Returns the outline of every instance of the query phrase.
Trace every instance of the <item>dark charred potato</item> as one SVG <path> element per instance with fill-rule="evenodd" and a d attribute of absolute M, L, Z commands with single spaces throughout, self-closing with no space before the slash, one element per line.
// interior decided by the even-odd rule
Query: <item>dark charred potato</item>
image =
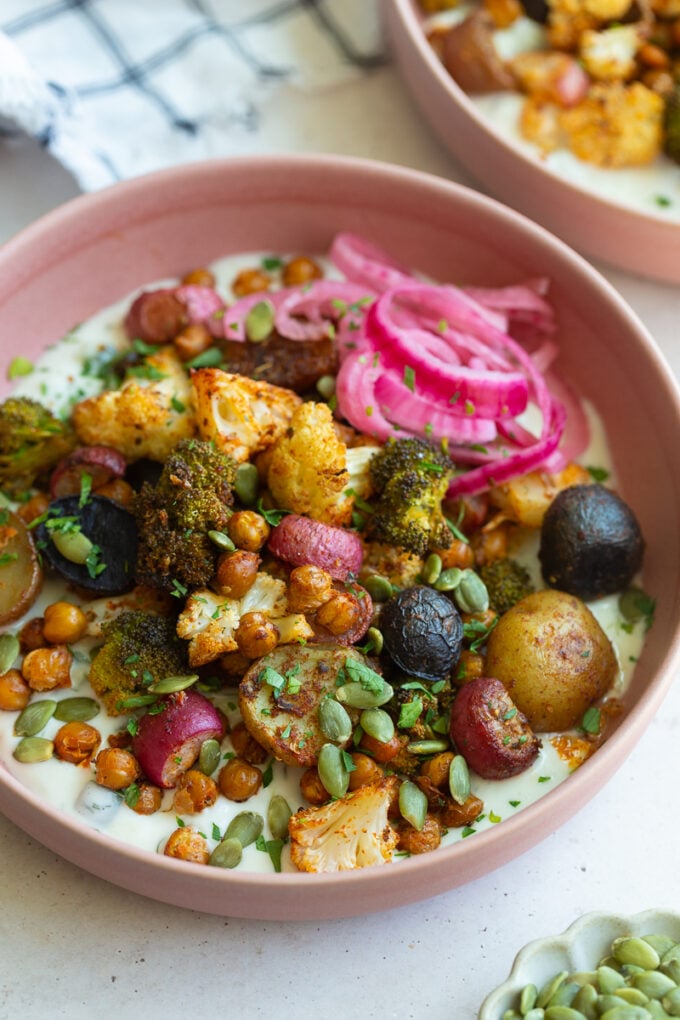
<path fill-rule="evenodd" d="M 402 591 L 384 604 L 380 616 L 380 628 L 383 634 L 385 648 L 393 662 L 406 673 L 424 680 L 435 681 L 448 675 L 458 660 L 462 648 L 463 626 L 458 610 L 445 595 L 427 586 L 417 586 Z"/>
<path fill-rule="evenodd" d="M 544 590 L 528 595 L 501 617 L 489 637 L 485 666 L 487 674 L 500 680 L 519 710 L 525 714 L 535 732 L 564 731 L 578 724 L 587 708 L 607 692 L 615 680 L 618 668 L 615 654 L 609 640 L 588 607 L 576 597 L 560 591 Z"/>
<path fill-rule="evenodd" d="M 559 492 L 546 512 L 542 525 L 539 554 L 543 576 L 546 584 L 589 601 L 627 588 L 642 564 L 644 543 L 639 525 L 630 507 L 614 492 L 599 484 L 573 486 Z"/>

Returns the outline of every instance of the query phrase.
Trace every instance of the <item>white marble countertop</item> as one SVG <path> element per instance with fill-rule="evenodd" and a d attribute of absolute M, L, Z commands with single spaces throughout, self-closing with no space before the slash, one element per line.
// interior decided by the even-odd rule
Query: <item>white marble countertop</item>
<path fill-rule="evenodd" d="M 45 849 L 0 817 L 0 856 L 3 872 L 0 923 L 0 1018 L 72 1020 L 96 1014 L 118 1018 L 200 1016 L 252 1018 L 266 1017 L 359 1016 L 366 1020 L 473 1020 L 486 993 L 506 976 L 516 951 L 528 940 L 565 929 L 579 914 L 596 909 L 630 913 L 653 907 L 680 908 L 676 879 L 680 831 L 675 782 L 680 722 L 680 685 L 669 693 L 655 720 L 619 772 L 581 812 L 534 849 L 490 875 L 430 901 L 363 918 L 316 923 L 269 923 L 225 918 L 174 908 L 139 897 L 89 875 Z M 325 151 L 367 156 L 423 169 L 469 184 L 465 174 L 430 136 L 393 70 L 385 69 L 323 97 L 307 98 L 284 93 L 270 106 L 264 136 L 270 150 Z M 0 241 L 78 192 L 68 175 L 32 142 L 0 150 Z M 652 332 L 676 372 L 680 376 L 680 291 L 600 267 Z"/>

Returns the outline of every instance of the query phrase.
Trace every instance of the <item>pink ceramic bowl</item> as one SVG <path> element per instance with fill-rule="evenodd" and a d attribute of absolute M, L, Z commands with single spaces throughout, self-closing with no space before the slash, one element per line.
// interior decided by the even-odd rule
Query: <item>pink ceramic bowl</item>
<path fill-rule="evenodd" d="M 374 163 L 331 157 L 277 157 L 208 162 L 162 172 L 74 200 L 24 231 L 0 251 L 0 376 L 16 352 L 32 358 L 76 323 L 141 285 L 230 253 L 250 250 L 324 252 L 338 229 L 363 233 L 407 264 L 440 278 L 497 286 L 540 274 L 552 279 L 551 296 L 559 318 L 562 365 L 584 395 L 595 402 L 609 428 L 612 450 L 625 494 L 633 504 L 648 540 L 644 585 L 659 601 L 652 637 L 644 650 L 618 729 L 588 762 L 540 801 L 498 825 L 452 847 L 383 867 L 326 875 L 265 875 L 195 866 L 133 849 L 58 815 L 0 768 L 0 808 L 28 833 L 83 868 L 131 890 L 181 906 L 226 915 L 271 919 L 312 919 L 372 912 L 432 896 L 492 871 L 539 841 L 586 803 L 619 766 L 651 720 L 679 664 L 680 578 L 680 396 L 649 335 L 616 293 L 582 258 L 525 218 L 472 191 L 423 174 Z"/>
<path fill-rule="evenodd" d="M 500 136 L 448 73 L 426 40 L 416 0 L 383 0 L 383 14 L 391 49 L 405 81 L 427 121 L 445 146 L 489 192 L 543 225 L 580 251 L 628 271 L 671 283 L 680 283 L 680 223 L 670 221 L 660 213 L 638 211 L 590 191 L 585 185 L 572 183 L 535 157 Z"/>

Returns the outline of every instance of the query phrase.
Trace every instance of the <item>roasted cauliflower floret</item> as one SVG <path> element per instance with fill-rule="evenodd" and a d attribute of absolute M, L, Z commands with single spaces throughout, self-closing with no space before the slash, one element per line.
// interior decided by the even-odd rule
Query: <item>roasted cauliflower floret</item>
<path fill-rule="evenodd" d="M 189 662 L 191 666 L 197 666 L 213 661 L 224 654 L 238 649 L 235 634 L 242 616 L 250 612 L 261 612 L 276 624 L 279 634 L 279 643 L 289 643 L 307 640 L 313 636 L 313 631 L 302 614 L 288 614 L 285 582 L 260 571 L 248 592 L 239 601 L 218 595 L 206 588 L 196 590 L 189 597 L 177 621 L 177 635 L 189 642 Z"/>
<path fill-rule="evenodd" d="M 662 147 L 662 126 L 664 106 L 662 98 L 639 82 L 628 85 L 617 83 L 599 83 L 593 86 L 587 98 L 576 106 L 562 113 L 560 124 L 567 136 L 569 147 L 579 159 L 604 167 L 621 167 L 647 164 L 658 156 Z"/>
<path fill-rule="evenodd" d="M 397 833 L 388 821 L 388 809 L 398 779 L 390 775 L 376 784 L 365 786 L 323 806 L 305 809 L 297 812 L 289 820 L 291 860 L 300 871 L 320 873 L 349 870 L 388 863 L 398 841 Z"/>
<path fill-rule="evenodd" d="M 350 523 L 355 499 L 346 493 L 350 485 L 350 474 L 347 467 L 347 448 L 335 433 L 331 411 L 325 403 L 306 402 L 296 410 L 285 433 L 279 437 L 273 447 L 268 470 L 268 485 L 276 505 L 295 513 L 307 516 L 340 528 Z"/>
<path fill-rule="evenodd" d="M 582 32 L 592 29 L 597 29 L 609 22 L 621 20 L 631 6 L 630 0 L 548 0 L 548 13 L 547 28 L 550 45 L 558 49 L 575 50 Z"/>
<path fill-rule="evenodd" d="M 196 429 L 192 408 L 192 392 L 186 372 L 172 345 L 166 345 L 145 359 L 143 367 L 146 376 L 140 374 L 128 379 L 119 390 L 108 390 L 97 396 L 86 399 L 75 405 L 72 416 L 72 421 L 79 440 L 86 445 L 107 445 L 117 448 L 130 462 L 144 457 L 163 462 L 180 440 L 194 437 Z"/>
<path fill-rule="evenodd" d="M 505 519 L 529 528 L 540 528 L 546 511 L 548 507 L 559 491 L 573 485 L 585 484 L 592 479 L 587 470 L 576 463 L 570 463 L 561 472 L 554 474 L 538 471 L 534 471 L 492 488 L 489 494 L 492 505 L 502 511 Z"/>
<path fill-rule="evenodd" d="M 386 577 L 390 582 L 400 588 L 411 587 L 418 582 L 424 563 L 423 558 L 404 549 L 399 548 L 393 545 L 368 540 L 361 534 L 362 545 L 364 553 L 360 581 L 364 581 L 367 577 L 376 574 Z"/>
<path fill-rule="evenodd" d="M 592 78 L 601 81 L 622 81 L 633 77 L 637 68 L 636 55 L 642 41 L 637 25 L 618 25 L 600 31 L 586 30 L 582 35 L 579 44 L 580 56 L 585 69 Z"/>
<path fill-rule="evenodd" d="M 245 462 L 270 447 L 287 429 L 295 411 L 301 403 L 301 398 L 291 390 L 214 368 L 206 368 L 193 372 L 191 379 L 195 402 L 197 427 L 201 438 L 214 442 L 216 446 L 239 462 Z"/>

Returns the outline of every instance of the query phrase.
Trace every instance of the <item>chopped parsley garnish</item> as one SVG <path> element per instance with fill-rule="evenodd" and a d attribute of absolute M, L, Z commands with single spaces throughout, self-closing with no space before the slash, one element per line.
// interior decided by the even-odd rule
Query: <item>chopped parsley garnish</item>
<path fill-rule="evenodd" d="M 403 381 L 405 385 L 411 392 L 415 392 L 415 371 L 412 367 L 408 365 L 404 367 L 403 377 Z"/>

